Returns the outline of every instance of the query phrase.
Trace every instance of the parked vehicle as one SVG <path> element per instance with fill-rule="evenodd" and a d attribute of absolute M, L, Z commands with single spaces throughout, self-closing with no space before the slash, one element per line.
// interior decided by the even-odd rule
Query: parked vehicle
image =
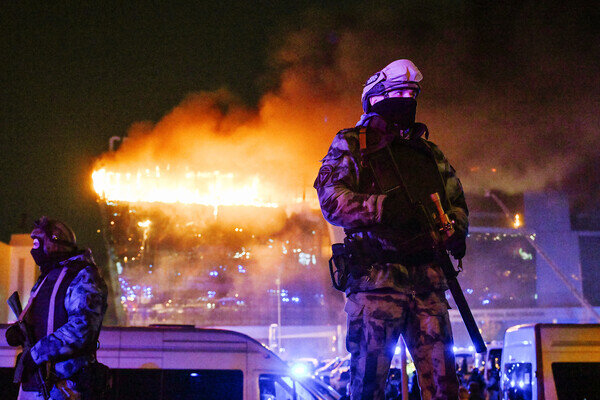
<path fill-rule="evenodd" d="M 346 387 L 350 380 L 350 354 L 343 358 L 337 367 L 331 371 L 330 378 L 330 386 L 334 388 L 336 391 L 342 395 L 346 395 Z"/>
<path fill-rule="evenodd" d="M 502 374 L 501 382 L 502 398 L 506 400 L 510 399 L 539 400 L 562 400 L 599 398 L 600 389 L 600 324 L 529 324 L 516 326 L 508 329 L 505 334 L 502 352 L 501 368 Z"/>
<path fill-rule="evenodd" d="M 316 369 L 319 362 L 316 358 L 312 358 L 304 357 L 305 358 L 300 358 L 288 361 L 288 365 L 290 366 L 292 372 L 296 377 L 313 376 L 314 372 Z"/>
<path fill-rule="evenodd" d="M 342 397 L 337 391 L 330 386 L 325 383 L 321 380 L 313 377 L 307 377 L 300 380 L 301 382 L 320 394 L 324 399 L 331 400 L 340 400 Z"/>
<path fill-rule="evenodd" d="M 487 344 L 487 353 L 485 354 L 484 369 L 484 376 L 487 382 L 494 373 L 499 372 L 501 367 L 502 347 L 502 343 L 494 342 Z"/>
<path fill-rule="evenodd" d="M 286 363 L 260 343 L 246 335 L 232 331 L 212 329 L 198 329 L 190 326 L 143 327 L 104 327 L 99 337 L 100 347 L 97 354 L 99 361 L 110 367 L 113 379 L 112 398 L 120 400 L 135 400 L 200 399 L 205 400 L 222 399 L 241 400 L 252 399 L 339 400 L 322 394 L 321 390 L 310 379 L 300 380 L 294 378 Z M 8 346 L 5 339 L 5 332 L 8 325 L 0 325 L 0 386 L 4 389 L 2 400 L 16 399 L 18 388 L 11 383 L 17 349 Z"/>
<path fill-rule="evenodd" d="M 337 357 L 332 359 L 327 362 L 321 367 L 314 371 L 314 377 L 322 380 L 325 384 L 330 385 L 330 378 L 331 372 L 342 362 L 342 358 Z"/>

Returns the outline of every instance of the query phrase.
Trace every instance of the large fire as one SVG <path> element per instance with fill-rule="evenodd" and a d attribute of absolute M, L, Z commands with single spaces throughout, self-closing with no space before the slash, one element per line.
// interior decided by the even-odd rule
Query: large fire
<path fill-rule="evenodd" d="M 215 213 L 220 206 L 247 206 L 264 208 L 287 207 L 302 203 L 309 204 L 311 208 L 318 208 L 316 193 L 312 187 L 319 165 L 319 160 L 327 149 L 316 146 L 287 120 L 274 117 L 267 122 L 263 121 L 261 116 L 236 117 L 236 111 L 224 114 L 217 110 L 216 100 L 208 96 L 190 98 L 155 125 L 135 124 L 118 150 L 107 153 L 99 160 L 92 175 L 93 189 L 102 200 L 135 203 L 154 203 L 213 206 Z"/>
<path fill-rule="evenodd" d="M 244 178 L 233 173 L 223 173 L 219 171 L 207 172 L 180 171 L 167 167 L 156 166 L 151 169 L 139 169 L 134 172 L 115 172 L 102 168 L 95 170 L 92 175 L 94 189 L 101 199 L 108 201 L 118 201 L 132 203 L 174 203 L 204 205 L 213 207 L 216 213 L 219 206 L 234 206 L 277 207 L 281 204 L 286 204 L 303 201 L 303 198 L 292 198 L 277 190 L 273 186 L 263 182 L 257 174 Z"/>
<path fill-rule="evenodd" d="M 127 325 L 145 325 L 153 323 L 190 323 L 200 326 L 228 325 L 313 324 L 338 324 L 338 313 L 331 313 L 330 305 L 340 299 L 331 290 L 327 267 L 330 243 L 327 228 L 319 210 L 316 191 L 311 187 L 325 149 L 306 141 L 304 132 L 287 125 L 290 119 L 273 116 L 263 121 L 259 116 L 240 118 L 219 112 L 211 98 L 196 97 L 181 105 L 155 125 L 134 125 L 119 149 L 105 154 L 98 162 L 92 174 L 93 189 L 98 197 L 104 221 L 103 233 L 109 246 L 112 285 L 120 311 L 120 323 Z"/>

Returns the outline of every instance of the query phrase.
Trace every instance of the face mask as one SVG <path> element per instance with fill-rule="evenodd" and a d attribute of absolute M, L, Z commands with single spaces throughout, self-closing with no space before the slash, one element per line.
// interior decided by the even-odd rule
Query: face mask
<path fill-rule="evenodd" d="M 35 262 L 41 269 L 43 273 L 50 268 L 53 261 L 50 256 L 45 253 L 44 249 L 44 245 L 43 241 L 37 238 L 33 238 L 33 246 L 30 252 Z"/>
<path fill-rule="evenodd" d="M 417 101 L 413 98 L 395 97 L 397 98 L 388 98 L 380 101 L 371 106 L 371 111 L 377 113 L 388 123 L 396 124 L 401 130 L 405 130 L 409 128 L 414 124 L 415 120 Z"/>
<path fill-rule="evenodd" d="M 53 253 L 50 255 L 46 254 L 44 248 L 44 244 L 43 240 L 34 237 L 32 248 L 30 252 L 35 262 L 40 268 L 42 274 L 46 274 L 48 272 L 59 262 L 69 257 L 67 253 Z"/>

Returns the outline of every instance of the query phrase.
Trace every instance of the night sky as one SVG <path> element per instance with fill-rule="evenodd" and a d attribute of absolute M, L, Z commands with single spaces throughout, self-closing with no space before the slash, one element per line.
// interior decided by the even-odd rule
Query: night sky
<path fill-rule="evenodd" d="M 418 116 L 431 127 L 433 141 L 440 144 L 455 166 L 472 186 L 491 181 L 487 175 L 476 176 L 479 169 L 498 168 L 497 187 L 506 191 L 553 187 L 568 191 L 575 199 L 599 200 L 598 147 L 600 143 L 600 29 L 599 8 L 586 1 L 572 1 L 559 6 L 535 1 L 474 2 L 436 1 L 414 2 L 259 2 L 184 2 L 177 5 L 155 2 L 136 4 L 61 2 L 61 6 L 19 1 L 2 4 L 0 31 L 1 71 L 0 240 L 7 242 L 11 233 L 28 232 L 34 219 L 43 214 L 62 219 L 74 228 L 81 244 L 90 245 L 97 255 L 105 252 L 98 230 L 101 220 L 89 178 L 95 161 L 108 150 L 109 137 L 126 135 L 132 124 L 141 121 L 158 122 L 192 93 L 210 93 L 224 88 L 236 98 L 236 103 L 259 111 L 267 94 L 273 94 L 295 106 L 317 104 L 315 113 L 329 114 L 355 107 L 338 119 L 348 126 L 328 126 L 330 137 L 307 138 L 322 155 L 335 132 L 353 124 L 360 115 L 360 93 L 365 79 L 396 58 L 411 58 L 425 75 Z"/>

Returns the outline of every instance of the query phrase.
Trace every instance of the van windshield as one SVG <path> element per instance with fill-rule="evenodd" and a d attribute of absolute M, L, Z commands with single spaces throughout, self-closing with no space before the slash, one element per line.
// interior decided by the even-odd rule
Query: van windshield
<path fill-rule="evenodd" d="M 508 363 L 504 365 L 503 386 L 504 399 L 513 400 L 532 400 L 532 363 Z"/>
<path fill-rule="evenodd" d="M 259 380 L 260 400 L 320 400 L 329 399 L 333 397 L 332 395 L 323 396 L 319 391 L 313 392 L 315 389 L 314 385 L 310 385 L 308 380 L 303 384 L 287 376 L 272 374 L 261 374 Z M 304 386 L 305 383 L 309 386 Z"/>
<path fill-rule="evenodd" d="M 238 370 L 171 370 L 149 369 L 111 369 L 113 379 L 112 398 L 122 400 L 174 400 L 178 399 L 199 400 L 243 400 L 243 372 Z"/>
<path fill-rule="evenodd" d="M 556 362 L 552 364 L 552 369 L 557 395 L 559 400 L 568 399 L 587 399 L 595 398 L 600 392 L 600 380 L 597 378 L 600 377 L 600 362 Z"/>

